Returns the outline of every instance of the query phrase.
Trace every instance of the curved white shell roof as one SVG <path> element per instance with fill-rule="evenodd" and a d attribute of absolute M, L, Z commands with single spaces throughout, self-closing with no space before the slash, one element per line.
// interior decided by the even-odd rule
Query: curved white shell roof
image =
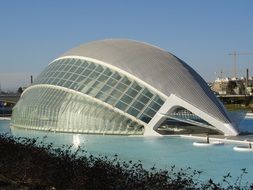
<path fill-rule="evenodd" d="M 172 54 L 154 46 L 139 42 L 130 40 L 117 40 L 105 40 L 97 41 L 82 45 L 69 51 L 61 56 L 82 56 L 102 61 L 127 72 L 152 86 L 166 95 L 169 96 L 173 94 L 188 102 L 202 111 L 211 115 L 217 119 L 225 123 L 230 123 L 230 120 L 223 106 L 211 91 L 207 84 L 200 76 L 200 75 L 184 62 Z"/>

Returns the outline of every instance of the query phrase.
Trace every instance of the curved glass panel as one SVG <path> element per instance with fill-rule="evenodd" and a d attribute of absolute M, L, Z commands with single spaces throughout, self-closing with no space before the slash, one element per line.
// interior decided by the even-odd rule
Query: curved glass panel
<path fill-rule="evenodd" d="M 188 110 L 182 107 L 177 107 L 173 112 L 168 115 L 169 117 L 161 123 L 157 130 L 158 133 L 163 134 L 207 134 L 221 134 L 223 133 L 216 128 L 211 125 L 207 122 L 202 119 Z"/>
<path fill-rule="evenodd" d="M 72 59 L 69 58 L 57 60 L 49 65 L 35 81 L 35 84 L 48 84 L 60 86 L 73 89 L 103 101 L 147 123 L 148 123 L 163 104 L 164 100 L 156 93 L 133 79 L 123 75 L 123 74 L 101 65 L 88 61 L 77 59 Z"/>
<path fill-rule="evenodd" d="M 22 96 L 16 105 L 13 112 L 11 124 L 13 126 L 31 129 L 52 131 L 69 132 L 89 133 L 100 134 L 111 134 L 130 135 L 128 134 L 141 135 L 145 131 L 143 126 L 121 114 L 79 94 L 64 91 L 64 90 L 52 87 L 45 87 L 37 86 L 39 87 L 34 87 L 26 91 Z"/>

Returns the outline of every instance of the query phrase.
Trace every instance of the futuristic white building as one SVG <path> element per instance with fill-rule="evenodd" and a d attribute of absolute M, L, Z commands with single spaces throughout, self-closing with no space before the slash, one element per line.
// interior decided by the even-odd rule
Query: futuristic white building
<path fill-rule="evenodd" d="M 173 55 L 159 48 L 140 42 L 129 40 L 101 40 L 82 45 L 69 51 L 50 63 L 47 67 L 37 78 L 33 85 L 26 89 L 13 110 L 11 126 L 29 129 L 68 132 L 106 134 L 119 134 L 124 135 L 133 134 L 156 135 L 156 131 L 167 118 L 194 124 L 205 128 L 209 128 L 225 135 L 237 135 L 238 133 L 227 113 L 224 107 L 214 95 L 206 83 L 194 70 L 181 60 Z M 190 115 L 198 117 L 206 123 L 202 123 L 191 118 L 185 118 L 180 112 L 182 109 L 187 111 Z"/>

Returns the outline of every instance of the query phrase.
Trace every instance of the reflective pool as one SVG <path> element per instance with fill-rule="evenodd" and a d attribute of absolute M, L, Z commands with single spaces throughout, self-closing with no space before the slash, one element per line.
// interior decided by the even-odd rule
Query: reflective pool
<path fill-rule="evenodd" d="M 198 170 L 203 171 L 202 179 L 212 178 L 220 182 L 223 175 L 227 174 L 229 172 L 236 177 L 240 175 L 242 168 L 246 168 L 249 173 L 245 176 L 245 180 L 249 181 L 253 181 L 253 152 L 236 152 L 232 149 L 235 144 L 226 144 L 223 146 L 201 147 L 195 147 L 191 144 L 196 140 L 191 139 L 187 139 L 180 137 L 158 137 L 154 138 L 148 137 L 137 137 L 115 136 L 106 136 L 78 134 L 58 133 L 34 131 L 27 131 L 15 128 L 11 131 L 15 136 L 35 137 L 39 137 L 47 142 L 53 142 L 55 146 L 60 146 L 64 144 L 73 144 L 73 149 L 80 145 L 86 149 L 90 153 L 97 155 L 103 155 L 112 156 L 116 154 L 123 160 L 131 160 L 136 162 L 140 159 L 146 168 L 150 168 L 155 165 L 158 168 L 166 169 L 175 164 L 177 168 L 185 168 L 190 167 Z M 9 126 L 9 121 L 0 121 L 0 131 L 3 133 L 10 131 Z M 253 120 L 251 121 L 243 122 L 241 127 L 253 124 Z"/>

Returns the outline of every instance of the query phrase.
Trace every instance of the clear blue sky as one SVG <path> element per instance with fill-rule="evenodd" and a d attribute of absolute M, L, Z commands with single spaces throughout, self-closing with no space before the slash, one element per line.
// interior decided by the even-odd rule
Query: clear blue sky
<path fill-rule="evenodd" d="M 142 41 L 153 44 L 167 50 L 182 59 L 197 71 L 205 80 L 209 81 L 216 78 L 215 72 L 219 73 L 222 69 L 225 75 L 231 76 L 233 69 L 233 58 L 227 54 L 235 50 L 239 52 L 253 52 L 253 0 L 247 0 L 153 0 L 75 0 L 10 0 L 2 0 L 0 6 L 0 82 L 3 89 L 12 89 L 29 84 L 29 75 L 37 76 L 48 63 L 69 49 L 81 44 L 96 40 L 110 38 L 127 38 Z M 242 76 L 248 66 L 251 75 L 253 75 L 253 55 L 249 56 L 238 56 L 238 73 Z"/>

